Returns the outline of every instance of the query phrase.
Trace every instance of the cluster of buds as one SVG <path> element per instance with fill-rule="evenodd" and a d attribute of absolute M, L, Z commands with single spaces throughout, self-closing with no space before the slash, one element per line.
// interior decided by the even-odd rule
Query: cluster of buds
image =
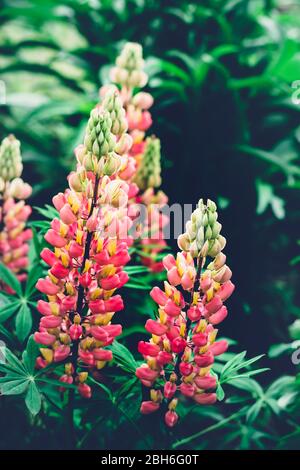
<path fill-rule="evenodd" d="M 149 188 L 158 188 L 161 184 L 161 168 L 160 161 L 161 157 L 160 152 L 160 140 L 154 137 L 148 137 L 146 140 L 146 145 L 144 153 L 135 177 L 135 181 L 141 190 L 145 190 Z"/>
<path fill-rule="evenodd" d="M 111 77 L 113 82 L 118 83 L 128 89 L 132 89 L 136 87 L 141 88 L 145 86 L 147 82 L 148 77 L 143 70 L 144 64 L 142 53 L 142 48 L 140 44 L 128 42 L 125 45 L 121 53 L 117 58 L 116 62 L 116 66 L 111 70 Z"/>
<path fill-rule="evenodd" d="M 186 232 L 178 237 L 178 244 L 181 250 L 191 253 L 193 257 L 197 257 L 201 252 L 206 256 L 214 257 L 223 250 L 226 242 L 225 238 L 220 233 L 222 225 L 217 220 L 218 217 L 216 204 L 210 200 L 207 201 L 207 205 L 205 205 L 202 199 L 200 199 L 196 209 L 192 214 L 191 218 L 186 225 Z"/>
<path fill-rule="evenodd" d="M 217 377 L 212 368 L 216 356 L 220 355 L 226 351 L 228 346 L 226 340 L 216 341 L 217 331 L 215 327 L 227 317 L 227 308 L 223 304 L 232 294 L 234 287 L 230 279 L 232 274 L 226 263 L 226 257 L 220 250 L 211 250 L 217 240 L 222 242 L 220 246 L 225 247 L 226 240 L 220 234 L 221 226 L 217 221 L 216 205 L 208 199 L 207 204 L 200 200 L 201 213 L 197 212 L 199 218 L 195 223 L 195 212 L 187 225 L 187 233 L 191 234 L 191 247 L 194 240 L 202 240 L 202 245 L 197 245 L 197 249 L 189 249 L 184 245 L 185 249 L 177 254 L 176 258 L 172 255 L 167 255 L 163 261 L 168 280 L 164 284 L 164 290 L 154 286 L 150 294 L 152 298 L 158 305 L 158 318 L 148 319 L 145 328 L 152 336 L 149 342 L 139 341 L 138 351 L 143 355 L 145 362 L 135 372 L 144 387 L 150 387 L 150 399 L 142 402 L 141 413 L 146 414 L 157 411 L 164 402 L 167 406 L 165 421 L 168 426 L 173 427 L 178 420 L 176 405 L 180 396 L 187 397 L 202 405 L 212 404 L 216 402 Z M 208 226 L 213 228 L 217 224 L 217 234 L 213 236 L 211 232 L 206 230 Z M 192 224 L 197 225 L 196 233 L 189 230 Z M 178 240 L 180 248 L 183 242 Z"/>
<path fill-rule="evenodd" d="M 29 247 L 28 242 L 32 235 L 31 230 L 26 228 L 26 223 L 28 218 L 31 213 L 31 209 L 29 205 L 25 205 L 25 201 L 31 194 L 32 188 L 20 178 L 23 168 L 20 147 L 20 143 L 12 134 L 3 140 L 0 147 L 0 261 L 6 265 L 11 271 L 15 273 L 20 281 L 26 280 L 26 272 L 24 272 L 28 265 L 28 253 Z M 8 292 L 12 293 L 11 289 L 7 286 L 0 283 L 0 286 Z"/>
<path fill-rule="evenodd" d="M 126 133 L 127 128 L 124 110 L 118 93 L 111 89 L 103 99 L 102 103 L 92 111 L 87 126 L 84 141 L 75 151 L 77 162 L 77 169 L 68 176 L 69 188 L 64 192 L 54 196 L 53 203 L 60 216 L 53 220 L 45 238 L 52 248 L 45 248 L 40 255 L 49 268 L 46 278 L 39 279 L 36 288 L 46 296 L 47 300 L 39 300 L 37 307 L 41 315 L 39 330 L 34 336 L 36 342 L 41 346 L 36 367 L 43 368 L 52 363 L 64 363 L 65 372 L 60 378 L 61 383 L 74 383 L 83 397 L 89 398 L 92 392 L 88 380 L 89 372 L 98 377 L 102 368 L 112 359 L 112 352 L 108 347 L 122 331 L 121 325 L 111 323 L 115 313 L 123 309 L 123 299 L 116 291 L 128 281 L 128 275 L 123 269 L 130 259 L 128 252 L 128 241 L 123 237 L 124 231 L 122 227 L 126 218 L 129 225 L 131 220 L 127 215 L 127 208 L 129 185 L 118 176 L 122 165 L 122 151 L 126 151 L 131 140 Z"/>
<path fill-rule="evenodd" d="M 163 271 L 163 265 L 161 261 L 157 261 L 157 256 L 166 246 L 163 234 L 163 230 L 168 221 L 161 213 L 162 207 L 167 204 L 168 198 L 162 191 L 156 193 L 155 189 L 161 185 L 160 146 L 159 139 L 152 137 L 146 138 L 146 132 L 152 124 L 152 119 L 149 110 L 153 103 L 153 97 L 148 93 L 140 91 L 134 93 L 134 89 L 144 87 L 149 79 L 143 69 L 144 62 L 142 56 L 142 49 L 140 45 L 135 43 L 127 43 L 116 61 L 116 66 L 111 71 L 111 78 L 120 88 L 120 92 L 126 112 L 129 133 L 132 138 L 133 143 L 129 152 L 127 165 L 121 176 L 137 186 L 136 195 L 129 202 L 129 211 L 133 217 L 141 214 L 137 208 L 137 204 L 143 204 L 147 209 L 147 214 L 138 232 L 141 236 L 136 236 L 140 243 L 143 254 L 141 258 L 142 263 L 146 265 L 153 271 Z"/>

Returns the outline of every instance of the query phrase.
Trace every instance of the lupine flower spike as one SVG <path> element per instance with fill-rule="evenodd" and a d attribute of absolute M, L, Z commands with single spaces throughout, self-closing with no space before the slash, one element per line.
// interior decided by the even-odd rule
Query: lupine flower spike
<path fill-rule="evenodd" d="M 30 185 L 26 183 L 20 178 L 23 168 L 20 150 L 20 143 L 12 134 L 3 140 L 0 147 L 0 261 L 6 265 L 11 271 L 15 273 L 20 281 L 26 280 L 26 269 L 28 265 L 28 258 L 27 256 L 29 248 L 28 242 L 32 235 L 31 230 L 25 227 L 28 218 L 31 213 L 31 206 L 25 205 L 25 201 L 31 194 L 32 190 Z M 12 289 L 0 282 L 0 290 L 3 289 L 7 292 L 12 293 Z"/>
<path fill-rule="evenodd" d="M 149 399 L 142 402 L 141 413 L 148 414 L 158 410 L 164 403 L 166 407 L 165 420 L 166 426 L 173 427 L 178 421 L 176 406 L 180 397 L 187 397 L 202 405 L 214 404 L 217 399 L 216 393 L 217 379 L 212 369 L 215 357 L 225 352 L 228 346 L 226 340 L 216 341 L 218 330 L 216 326 L 227 317 L 227 309 L 224 303 L 233 292 L 234 286 L 230 279 L 232 274 L 230 269 L 226 264 L 226 256 L 222 253 L 227 240 L 220 234 L 221 228 L 215 203 L 210 200 L 205 204 L 201 199 L 186 226 L 186 232 L 179 237 L 178 244 L 181 250 L 175 258 L 170 254 L 165 257 L 163 261 L 168 276 L 162 291 L 159 287 L 154 287 L 150 294 L 152 298 L 158 305 L 158 315 L 156 319 L 148 319 L 145 328 L 152 336 L 149 342 L 139 341 L 138 351 L 143 355 L 145 363 L 136 369 L 136 374 L 143 386 L 150 389 Z"/>
<path fill-rule="evenodd" d="M 118 177 L 122 161 L 122 152 L 125 148 L 126 134 L 127 127 L 125 115 L 119 96 L 110 90 L 108 95 L 104 97 L 102 104 L 92 111 L 87 126 L 84 141 L 75 151 L 77 162 L 77 169 L 68 176 L 69 188 L 53 197 L 53 203 L 60 215 L 53 220 L 45 238 L 52 247 L 43 249 L 41 256 L 49 268 L 47 276 L 37 282 L 37 287 L 47 298 L 39 301 L 37 307 L 42 316 L 39 329 L 34 335 L 35 341 L 41 345 L 41 354 L 37 361 L 37 367 L 42 368 L 52 363 L 64 363 L 64 372 L 60 379 L 62 383 L 75 383 L 80 394 L 88 399 L 92 394 L 91 386 L 87 383 L 89 372 L 100 379 L 99 372 L 112 357 L 112 351 L 107 348 L 122 331 L 121 325 L 111 323 L 115 313 L 123 309 L 123 298 L 115 292 L 127 282 L 128 277 L 123 268 L 129 260 L 128 245 L 122 225 L 127 217 L 127 205 L 129 186 Z"/>
<path fill-rule="evenodd" d="M 145 138 L 146 132 L 152 124 L 152 119 L 149 110 L 153 103 L 151 94 L 140 91 L 134 94 L 134 89 L 143 87 L 147 84 L 148 76 L 143 70 L 144 64 L 141 45 L 134 43 L 127 43 L 124 47 L 116 61 L 116 66 L 111 71 L 111 78 L 120 88 L 120 92 L 124 105 L 128 122 L 129 132 L 134 142 L 129 153 L 130 164 L 127 168 L 131 168 L 130 176 L 131 182 L 137 185 L 136 197 L 129 200 L 129 213 L 134 217 L 139 212 L 136 204 L 142 204 L 147 208 L 143 218 L 140 229 L 136 236 L 141 244 L 144 255 L 140 260 L 153 271 L 163 271 L 163 263 L 156 260 L 158 253 L 162 251 L 166 245 L 163 235 L 163 230 L 169 219 L 161 214 L 161 209 L 168 201 L 167 196 L 161 191 L 154 191 L 161 185 L 160 150 L 160 141 L 156 138 Z M 128 171 L 123 174 L 128 177 Z M 131 190 L 132 196 L 135 191 Z"/>

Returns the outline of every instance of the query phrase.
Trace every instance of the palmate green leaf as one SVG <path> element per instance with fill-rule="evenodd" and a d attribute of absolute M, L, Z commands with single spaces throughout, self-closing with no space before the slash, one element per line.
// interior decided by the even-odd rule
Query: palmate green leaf
<path fill-rule="evenodd" d="M 253 423 L 256 419 L 258 416 L 264 405 L 264 401 L 263 399 L 259 399 L 249 408 L 246 415 L 246 419 L 249 423 Z"/>
<path fill-rule="evenodd" d="M 21 284 L 17 278 L 4 264 L 0 262 L 0 280 L 2 281 L 10 287 L 20 296 L 22 295 L 22 288 Z"/>
<path fill-rule="evenodd" d="M 16 316 L 16 332 L 18 339 L 22 342 L 26 339 L 30 332 L 32 327 L 32 317 L 30 309 L 26 303 L 23 303 L 20 308 L 18 313 Z"/>
<path fill-rule="evenodd" d="M 28 339 L 26 348 L 23 353 L 22 356 L 22 360 L 25 367 L 27 371 L 31 374 L 35 373 L 34 372 L 36 359 L 39 355 L 39 348 L 38 344 L 34 341 L 34 338 L 32 334 Z"/>
<path fill-rule="evenodd" d="M 32 380 L 29 384 L 28 390 L 25 399 L 25 403 L 28 409 L 34 417 L 40 410 L 41 408 L 41 395 L 36 385 Z"/>
<path fill-rule="evenodd" d="M 10 380 L 1 384 L 0 385 L 0 390 L 2 395 L 17 395 L 21 394 L 27 389 L 29 382 L 28 378 L 23 377 L 25 378 L 21 379 Z"/>
<path fill-rule="evenodd" d="M 36 291 L 36 286 L 35 288 L 36 283 L 41 276 L 42 276 L 43 270 L 39 262 L 35 262 L 31 264 L 29 272 L 27 278 L 25 289 L 25 295 L 27 299 L 31 297 L 34 292 Z"/>
<path fill-rule="evenodd" d="M 276 398 L 281 396 L 284 392 L 288 390 L 292 390 L 296 388 L 296 378 L 292 376 L 283 376 L 274 381 L 269 387 L 266 391 L 265 395 L 268 397 Z"/>
<path fill-rule="evenodd" d="M 250 378 L 250 377 L 270 370 L 270 368 L 262 368 L 258 369 L 243 373 L 231 376 L 227 378 L 221 380 L 222 383 L 228 383 L 236 379 L 241 379 L 245 378 L 246 379 Z"/>
<path fill-rule="evenodd" d="M 0 323 L 2 323 L 6 321 L 8 319 L 15 313 L 17 312 L 20 307 L 20 302 L 17 300 L 15 300 L 1 308 L 0 313 Z"/>
<path fill-rule="evenodd" d="M 108 348 L 112 351 L 115 362 L 124 370 L 131 373 L 135 374 L 136 369 L 138 365 L 135 359 L 127 347 L 115 340 L 114 343 Z"/>
<path fill-rule="evenodd" d="M 50 220 L 54 220 L 53 219 L 58 217 L 59 215 L 58 211 L 52 206 L 51 206 L 47 204 L 43 207 L 34 206 L 34 208 L 35 210 L 46 218 Z"/>
<path fill-rule="evenodd" d="M 216 393 L 218 401 L 222 401 L 224 399 L 225 395 L 225 393 L 221 385 L 219 383 L 218 386 L 216 390 Z"/>
<path fill-rule="evenodd" d="M 14 342 L 15 338 L 14 337 L 4 326 L 0 324 L 0 338 L 3 337 L 7 338 L 9 341 Z"/>
<path fill-rule="evenodd" d="M 249 377 L 247 378 L 237 378 L 233 379 L 230 381 L 230 385 L 239 389 L 242 390 L 246 391 L 250 393 L 254 396 L 259 396 L 259 397 L 263 396 L 264 392 L 263 389 L 257 381 Z"/>
<path fill-rule="evenodd" d="M 2 349 L 4 349 L 3 354 L 5 358 L 6 363 L 1 366 L 5 370 L 7 367 L 9 370 L 13 370 L 16 373 L 21 375 L 22 376 L 26 376 L 27 372 L 24 366 L 21 362 L 12 352 L 9 348 L 5 347 Z"/>
<path fill-rule="evenodd" d="M 40 239 L 40 235 L 38 235 L 38 234 L 35 227 L 41 228 L 41 227 L 38 220 L 38 222 L 32 222 L 29 224 L 31 228 L 33 236 L 32 241 L 34 247 L 35 253 L 35 258 L 40 261 L 40 253 L 42 250 L 43 245 L 42 244 L 42 240 Z M 43 227 L 45 232 L 48 230 L 49 226 L 49 222 L 43 221 L 41 221 Z"/>
<path fill-rule="evenodd" d="M 246 355 L 246 351 L 244 351 L 236 355 L 223 366 L 221 373 L 223 375 L 225 375 L 225 373 L 230 371 L 234 369 L 236 366 L 237 365 L 241 364 Z"/>
<path fill-rule="evenodd" d="M 255 357 L 248 360 L 244 360 L 247 351 L 242 351 L 244 352 L 238 354 L 226 364 L 224 366 L 220 374 L 220 381 L 219 379 L 220 384 L 228 383 L 232 380 L 240 378 L 248 378 L 259 373 L 269 370 L 269 368 L 262 368 L 254 370 L 250 370 L 242 373 L 238 372 L 242 369 L 247 369 L 251 365 L 260 359 L 265 355 L 260 355 Z"/>

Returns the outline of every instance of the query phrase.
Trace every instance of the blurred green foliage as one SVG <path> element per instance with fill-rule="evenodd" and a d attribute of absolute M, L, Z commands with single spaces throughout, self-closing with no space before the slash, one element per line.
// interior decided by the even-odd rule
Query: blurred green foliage
<path fill-rule="evenodd" d="M 220 205 L 228 245 L 227 252 L 237 289 L 231 303 L 231 316 L 225 324 L 225 333 L 255 355 L 270 349 L 269 357 L 264 364 L 271 368 L 262 387 L 252 378 L 247 387 L 237 381 L 235 392 L 223 409 L 196 409 L 185 418 L 185 424 L 176 436 L 164 436 L 176 448 L 299 448 L 299 376 L 295 385 L 292 377 L 298 373 L 289 356 L 299 345 L 299 255 L 298 238 L 300 174 L 299 156 L 300 144 L 300 4 L 292 0 L 205 0 L 201 1 L 159 0 L 1 0 L 0 73 L 6 88 L 6 105 L 1 105 L 0 138 L 12 131 L 22 142 L 26 178 L 34 185 L 33 203 L 40 206 L 50 202 L 52 195 L 65 187 L 65 177 L 74 164 L 73 149 L 82 139 L 83 131 L 89 112 L 97 101 L 99 87 L 108 80 L 108 71 L 124 41 L 137 41 L 143 45 L 147 71 L 150 75 L 149 90 L 155 97 L 153 112 L 153 130 L 161 139 L 164 159 L 163 187 L 172 202 L 195 203 L 200 196 L 216 199 Z M 129 410 L 129 419 L 121 405 L 116 407 L 103 397 L 77 419 L 82 423 L 82 447 L 114 446 L 113 438 L 89 430 L 88 415 L 99 415 L 99 427 L 106 419 L 106 427 L 123 446 L 142 447 L 146 445 L 135 422 L 137 410 Z M 3 446 L 56 446 L 57 436 L 36 418 L 35 427 L 29 431 L 20 405 L 12 405 L 21 429 L 29 433 L 25 442 L 9 433 Z M 135 306 L 140 292 L 132 290 L 128 300 L 133 319 L 124 341 L 133 347 L 141 333 L 139 316 L 152 306 L 147 304 L 138 310 Z M 123 430 L 132 427 L 134 444 L 129 442 Z M 155 419 L 151 417 L 144 426 L 155 429 Z M 149 446 L 156 446 L 150 431 L 147 436 Z M 51 429 L 55 414 L 45 421 Z M 108 415 L 98 414 L 104 407 Z M 0 404 L 5 420 L 5 406 Z"/>

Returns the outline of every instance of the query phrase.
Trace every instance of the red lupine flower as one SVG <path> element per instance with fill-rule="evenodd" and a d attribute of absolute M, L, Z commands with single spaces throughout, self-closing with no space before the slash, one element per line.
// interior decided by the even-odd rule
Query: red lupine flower
<path fill-rule="evenodd" d="M 28 242 L 32 236 L 31 230 L 25 228 L 26 223 L 31 213 L 31 207 L 24 202 L 31 194 L 31 187 L 20 178 L 23 169 L 20 150 L 20 143 L 12 134 L 2 141 L 0 148 L 0 261 L 16 275 L 20 282 L 24 281 L 27 276 L 25 270 L 28 265 L 28 253 L 29 249 Z M 0 280 L 0 289 L 12 294 L 13 290 Z"/>
<path fill-rule="evenodd" d="M 147 210 L 146 218 L 141 223 L 140 230 L 136 231 L 135 235 L 142 250 L 141 262 L 155 273 L 163 270 L 162 262 L 156 260 L 157 255 L 165 248 L 166 244 L 164 237 L 163 230 L 169 219 L 162 215 L 160 210 L 167 202 L 167 196 L 161 191 L 155 193 L 155 189 L 161 185 L 160 168 L 160 145 L 158 139 L 145 137 L 147 131 L 153 122 L 149 110 L 153 103 L 153 98 L 149 93 L 141 92 L 134 93 L 136 88 L 145 86 L 148 78 L 143 69 L 142 49 L 140 45 L 135 43 L 127 43 L 116 61 L 117 65 L 111 71 L 111 80 L 120 86 L 119 92 L 125 109 L 129 132 L 133 143 L 128 148 L 128 153 L 119 174 L 120 178 L 125 180 L 130 184 L 129 196 L 129 212 L 134 220 L 137 216 L 134 208 L 136 204 L 143 203 Z M 107 86 L 103 86 L 100 90 L 100 97 L 107 92 Z"/>
<path fill-rule="evenodd" d="M 150 293 L 152 299 L 159 305 L 157 320 L 148 319 L 144 328 L 153 335 L 149 343 L 140 342 L 138 349 L 146 362 L 136 370 L 136 374 L 144 386 L 151 388 L 150 397 L 156 410 L 158 402 L 154 398 L 158 387 L 163 387 L 163 397 L 168 403 L 168 410 L 165 416 L 165 422 L 170 428 L 178 422 L 178 416 L 175 411 L 178 396 L 182 395 L 193 399 L 197 404 L 207 405 L 215 403 L 217 399 L 215 391 L 217 387 L 217 377 L 210 372 L 213 365 L 215 356 L 222 354 L 227 350 L 228 345 L 225 340 L 215 342 L 217 331 L 214 326 L 224 320 L 227 315 L 227 308 L 222 304 L 234 290 L 234 285 L 230 282 L 231 270 L 225 265 L 226 257 L 221 251 L 225 244 L 224 239 L 220 234 L 220 225 L 217 221 L 216 205 L 209 200 L 205 206 L 202 199 L 187 226 L 187 233 L 182 235 L 178 241 L 183 250 L 175 258 L 168 254 L 162 261 L 167 272 L 168 282 L 164 282 L 164 291 L 155 286 Z M 149 402 L 144 402 L 146 409 L 152 410 Z M 206 266 L 207 257 L 212 258 Z"/>
<path fill-rule="evenodd" d="M 150 414 L 158 410 L 160 406 L 160 404 L 149 400 L 150 401 L 146 401 L 142 402 L 141 406 L 140 411 L 142 414 Z"/>
<path fill-rule="evenodd" d="M 41 257 L 49 267 L 47 278 L 37 280 L 36 288 L 47 296 L 47 300 L 39 300 L 37 307 L 42 316 L 39 329 L 34 335 L 35 341 L 42 345 L 41 354 L 37 361 L 37 367 L 41 368 L 53 362 L 64 362 L 66 371 L 59 380 L 68 383 L 76 383 L 79 393 L 86 398 L 90 398 L 92 391 L 87 383 L 89 371 L 95 372 L 113 359 L 112 352 L 106 349 L 122 331 L 122 326 L 110 323 L 114 314 L 124 308 L 123 299 L 116 291 L 128 281 L 128 275 L 122 270 L 130 259 L 128 251 L 127 222 L 131 220 L 127 215 L 127 203 L 129 186 L 119 178 L 119 171 L 123 163 L 123 156 L 116 152 L 118 144 L 125 136 L 127 125 L 125 114 L 118 93 L 111 91 L 103 100 L 102 106 L 92 111 L 85 137 L 84 144 L 76 150 L 77 168 L 68 178 L 69 186 L 64 193 L 60 193 L 53 198 L 53 203 L 60 216 L 53 220 L 45 238 L 52 248 L 46 248 L 41 252 Z M 122 234 L 120 221 L 125 224 Z"/>

